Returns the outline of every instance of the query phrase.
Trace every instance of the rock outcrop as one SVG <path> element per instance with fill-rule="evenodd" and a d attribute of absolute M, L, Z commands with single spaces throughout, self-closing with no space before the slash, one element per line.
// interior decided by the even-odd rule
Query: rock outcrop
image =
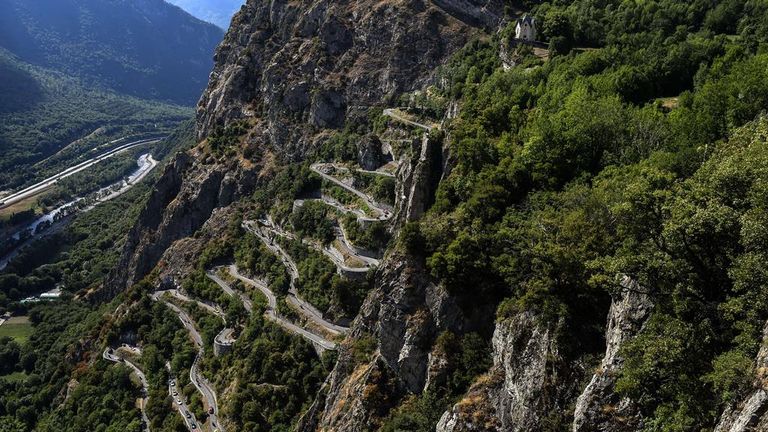
<path fill-rule="evenodd" d="M 653 303 L 649 294 L 636 282 L 625 276 L 621 282 L 621 290 L 612 301 L 609 313 L 606 334 L 606 351 L 599 368 L 577 401 L 574 414 L 573 432 L 603 431 L 607 432 L 636 431 L 642 429 L 642 419 L 636 405 L 629 399 L 620 397 L 614 390 L 618 373 L 621 369 L 624 360 L 619 353 L 621 346 L 638 334 L 647 320 L 653 308 Z"/>
<path fill-rule="evenodd" d="M 324 129 L 342 127 L 347 118 L 366 115 L 370 106 L 384 106 L 401 93 L 420 88 L 433 79 L 435 70 L 473 35 L 500 22 L 503 8 L 499 0 L 451 0 L 436 2 L 417 0 L 382 2 L 371 0 L 343 1 L 311 0 L 249 0 L 240 10 L 215 55 L 215 64 L 207 89 L 199 101 L 197 116 L 198 138 L 203 141 L 214 129 L 244 120 L 250 129 L 243 153 L 257 160 L 245 162 L 241 159 L 213 162 L 199 151 L 194 150 L 177 157 L 163 174 L 137 224 L 130 233 L 120 263 L 97 296 L 108 298 L 147 275 L 158 263 L 165 252 L 175 242 L 191 235 L 202 226 L 216 209 L 230 204 L 253 191 L 261 161 L 258 156 L 269 150 L 281 161 L 301 159 L 313 144 L 327 137 Z"/>
<path fill-rule="evenodd" d="M 721 416 L 714 432 L 736 432 L 759 431 L 768 431 L 768 322 L 763 329 L 763 339 L 761 347 L 755 360 L 753 387 L 743 400 L 734 406 L 728 407 Z"/>
<path fill-rule="evenodd" d="M 623 289 L 611 303 L 606 334 L 606 351 L 599 370 L 577 399 L 580 390 L 577 386 L 582 380 L 584 368 L 579 359 L 567 359 L 559 352 L 562 341 L 556 340 L 562 324 L 547 324 L 532 312 L 522 312 L 498 322 L 493 337 L 493 365 L 489 372 L 476 381 L 464 397 L 441 417 L 436 432 L 484 432 L 551 430 L 560 430 L 569 417 L 568 411 L 576 398 L 576 407 L 573 418 L 573 431 L 607 432 L 634 431 L 642 429 L 642 419 L 632 401 L 618 397 L 614 390 L 615 381 L 623 361 L 619 354 L 620 346 L 639 332 L 652 311 L 653 305 L 649 295 L 641 289 L 637 283 L 625 277 L 621 284 Z"/>
<path fill-rule="evenodd" d="M 253 191 L 257 181 L 257 168 L 244 169 L 238 163 L 222 164 L 207 164 L 198 152 L 192 151 L 178 154 L 172 164 L 168 165 L 153 190 L 148 202 L 142 211 L 135 226 L 129 232 L 120 262 L 110 275 L 103 289 L 94 296 L 99 299 L 107 299 L 140 280 L 152 271 L 169 248 L 177 241 L 192 235 L 207 222 L 216 208 L 226 206 Z"/>
<path fill-rule="evenodd" d="M 366 170 L 375 170 L 388 162 L 389 158 L 384 154 L 382 144 L 378 137 L 372 133 L 363 137 L 358 144 L 358 162 L 361 167 Z"/>
<path fill-rule="evenodd" d="M 202 140 L 218 125 L 226 125 L 236 120 L 258 118 L 264 121 L 263 128 L 276 148 L 287 155 L 298 158 L 313 141 L 313 136 L 319 129 L 342 127 L 346 118 L 364 115 L 370 106 L 382 106 L 403 92 L 419 89 L 432 79 L 438 66 L 480 28 L 495 29 L 501 22 L 504 11 L 500 0 L 453 0 L 433 1 L 415 0 L 383 2 L 372 0 L 321 1 L 251 0 L 239 12 L 215 56 L 215 67 L 208 86 L 198 105 L 198 133 Z M 292 124 L 302 127 L 285 127 Z"/>
<path fill-rule="evenodd" d="M 573 391 L 573 380 L 558 350 L 557 325 L 546 325 L 532 312 L 522 312 L 498 323 L 492 339 L 493 353 L 493 365 L 490 371 L 475 382 L 465 396 L 442 416 L 437 426 L 437 432 L 491 431 L 525 431 L 542 430 L 550 419 L 550 415 L 565 411 L 566 403 Z"/>
<path fill-rule="evenodd" d="M 421 141 L 414 141 L 411 146 L 411 156 L 409 160 L 401 160 L 397 174 L 398 179 L 395 192 L 395 218 L 399 225 L 406 222 L 417 220 L 425 213 L 434 202 L 436 190 L 444 170 L 444 165 L 447 161 L 446 150 L 442 145 L 441 138 L 425 134 Z"/>
<path fill-rule="evenodd" d="M 202 242 L 190 237 L 200 231 L 220 232 L 231 207 L 269 179 L 262 174 L 267 166 L 300 160 L 329 135 L 327 129 L 340 129 L 351 119 L 367 117 L 370 107 L 387 107 L 403 92 L 419 89 L 434 81 L 436 69 L 478 32 L 495 32 L 502 20 L 504 3 L 499 0 L 402 0 L 382 2 L 373 0 L 249 0 L 233 20 L 232 26 L 217 51 L 210 82 L 197 107 L 197 138 L 204 143 L 213 130 L 239 122 L 249 129 L 240 152 L 228 160 L 204 153 L 205 144 L 177 157 L 164 173 L 128 238 L 119 266 L 111 276 L 102 295 L 110 297 L 158 268 L 160 279 L 172 282 L 184 275 L 178 273 L 196 259 Z M 462 334 L 474 325 L 475 317 L 467 318 L 455 299 L 429 276 L 421 258 L 394 251 L 388 254 L 375 274 L 374 287 L 361 308 L 321 394 L 301 422 L 300 430 L 371 431 L 407 394 L 417 394 L 443 379 L 445 364 L 433 349 L 437 336 L 446 331 Z M 446 169 L 447 154 L 441 134 L 431 133 L 416 141 L 397 172 L 396 227 L 421 217 L 433 202 L 435 190 Z M 534 327 L 522 331 L 511 327 L 497 330 L 500 339 L 530 339 L 534 332 L 549 338 L 530 348 L 538 363 L 530 368 L 531 380 L 537 380 L 543 352 L 556 355 L 551 329 Z M 515 355 L 505 352 L 500 341 L 499 370 L 511 374 Z M 381 163 L 381 145 L 375 153 L 361 152 L 361 160 Z M 486 309 L 471 311 L 491 325 L 493 304 Z M 532 392 L 526 402 L 534 405 Z"/>
<path fill-rule="evenodd" d="M 375 275 L 375 286 L 367 298 L 353 324 L 350 336 L 345 343 L 338 361 L 325 386 L 322 397 L 318 399 L 302 421 L 299 430 L 307 432 L 317 430 L 352 431 L 375 430 L 381 419 L 408 394 L 418 394 L 445 379 L 444 374 L 447 365 L 443 357 L 433 349 L 438 336 L 445 331 L 461 334 L 472 324 L 473 317 L 466 317 L 456 300 L 441 286 L 435 283 L 423 265 L 423 258 L 397 251 L 387 255 Z M 397 174 L 395 213 L 395 227 L 420 218 L 432 203 L 444 166 L 442 138 L 425 134 L 423 139 L 414 141 L 406 156 L 400 158 Z M 368 358 L 361 360 L 354 352 L 361 341 L 371 341 L 375 346 Z"/>
<path fill-rule="evenodd" d="M 445 10 L 452 15 L 464 21 L 469 22 L 479 27 L 483 27 L 489 30 L 494 30 L 500 26 L 504 18 L 502 6 L 502 2 L 492 2 L 481 0 L 433 0 L 434 3 Z"/>
<path fill-rule="evenodd" d="M 446 330 L 461 332 L 464 324 L 463 312 L 444 289 L 432 282 L 418 260 L 398 253 L 388 255 L 378 272 L 376 286 L 366 300 L 352 326 L 351 334 L 329 379 L 325 391 L 326 396 L 316 401 L 316 406 L 304 420 L 300 430 L 307 431 L 319 430 L 352 431 L 374 430 L 380 419 L 408 393 L 421 393 L 428 380 L 428 367 L 431 347 L 439 334 Z M 366 359 L 361 359 L 354 345 L 367 340 L 376 346 Z"/>

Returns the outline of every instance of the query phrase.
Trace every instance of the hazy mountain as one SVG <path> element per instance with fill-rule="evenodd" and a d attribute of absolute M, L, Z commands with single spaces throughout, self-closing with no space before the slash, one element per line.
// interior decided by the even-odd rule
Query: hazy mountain
<path fill-rule="evenodd" d="M 222 29 L 197 19 L 180 9 L 160 0 L 5 0 L 0 5 L 0 46 L 7 49 L 23 61 L 83 78 L 86 83 L 102 85 L 122 93 L 138 97 L 194 105 L 207 81 L 212 65 L 213 51 L 223 36 Z"/>
<path fill-rule="evenodd" d="M 140 99 L 85 85 L 78 79 L 65 74 L 22 62 L 0 47 L 0 190 L 16 187 L 30 179 L 29 167 L 56 152 L 68 144 L 96 131 L 108 136 L 149 131 L 170 126 L 192 115 L 193 109 Z M 89 147 L 85 146 L 71 146 L 69 150 L 78 150 L 74 147 Z"/>
<path fill-rule="evenodd" d="M 169 2 L 182 8 L 196 17 L 208 22 L 215 24 L 224 29 L 228 29 L 233 14 L 241 7 L 245 0 L 166 0 Z"/>

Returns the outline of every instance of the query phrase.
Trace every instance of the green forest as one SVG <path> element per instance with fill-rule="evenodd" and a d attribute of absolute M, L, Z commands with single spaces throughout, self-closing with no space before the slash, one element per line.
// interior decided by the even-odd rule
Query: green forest
<path fill-rule="evenodd" d="M 76 163 L 77 159 L 92 148 L 120 137 L 149 133 L 160 134 L 172 130 L 181 122 L 190 118 L 193 112 L 190 108 L 147 101 L 117 94 L 97 86 L 88 85 L 79 80 L 60 73 L 24 63 L 4 49 L 0 47 L 0 92 L 3 96 L 0 100 L 0 191 L 32 183 L 37 178 Z M 27 169 L 33 167 L 37 177 L 29 177 Z"/>
<path fill-rule="evenodd" d="M 432 87 L 400 98 L 410 114 L 442 126 L 427 133 L 429 141 L 443 144 L 449 163 L 423 217 L 392 231 L 379 221 L 366 228 L 319 201 L 293 202 L 322 191 L 340 203 L 365 207 L 355 196 L 310 172 L 311 159 L 265 168 L 255 192 L 228 209 L 233 217 L 210 238 L 204 227 L 193 238 L 202 247 L 179 285 L 190 297 L 222 305 L 224 320 L 195 305 L 173 300 L 193 317 L 207 347 L 225 324 L 234 327 L 239 338 L 232 351 L 216 357 L 208 350 L 200 361 L 202 373 L 227 394 L 220 413 L 236 431 L 292 431 L 319 395 L 336 359 L 331 351 L 319 356 L 310 343 L 265 318 L 267 301 L 251 290 L 254 312 L 247 316 L 240 301 L 226 295 L 205 271 L 232 262 L 245 274 L 264 279 L 278 297 L 277 312 L 296 318 L 284 301 L 291 279 L 281 259 L 240 224 L 245 220 L 271 216 L 299 236 L 326 244 L 334 241 L 337 222 L 357 245 L 411 258 L 469 314 L 488 311 L 486 323 L 463 333 L 439 332 L 431 349 L 445 360 L 446 379 L 428 392 L 407 395 L 400 401 L 383 399 L 389 389 L 373 384 L 355 390 L 380 407 L 380 423 L 369 427 L 387 432 L 434 431 L 440 416 L 463 396 L 491 368 L 493 326 L 528 311 L 554 335 L 563 363 L 577 365 L 587 381 L 605 352 L 606 317 L 613 299 L 622 291 L 621 276 L 631 277 L 652 299 L 655 307 L 640 333 L 621 347 L 622 366 L 614 390 L 638 404 L 647 432 L 711 431 L 726 408 L 753 390 L 755 363 L 768 315 L 768 53 L 768 2 L 761 0 L 690 1 L 558 0 L 509 3 L 508 13 L 521 6 L 536 18 L 545 56 L 512 39 L 514 23 L 492 35 L 476 36 L 437 71 Z M 34 331 L 26 342 L 0 336 L 0 431 L 43 430 L 88 431 L 141 430 L 140 417 L 134 403 L 141 390 L 126 368 L 100 359 L 102 348 L 130 340 L 143 348 L 139 361 L 150 381 L 147 413 L 153 430 L 186 430 L 181 417 L 169 409 L 167 361 L 198 420 L 208 417 L 199 395 L 187 377 L 197 352 L 180 322 L 167 307 L 150 299 L 155 273 L 104 305 L 88 305 L 71 297 L 96 287 L 117 261 L 125 239 L 151 189 L 143 183 L 124 196 L 77 218 L 71 225 L 28 249 L 0 277 L 0 310 L 28 314 Z M 370 289 L 378 289 L 373 273 L 358 283 L 340 277 L 333 262 L 303 242 L 277 240 L 298 265 L 297 291 L 332 319 L 354 318 Z M 356 161 L 356 143 L 364 134 L 381 132 L 389 120 L 377 106 L 362 120 L 351 121 L 309 154 L 319 161 Z M 248 125 L 216 128 L 205 145 L 197 147 L 204 161 L 234 161 Z M 366 364 L 378 348 L 374 330 L 361 326 L 340 351 L 351 369 Z M 394 205 L 394 179 L 354 173 L 355 181 L 377 200 Z M 60 303 L 25 306 L 19 299 L 62 282 L 68 292 Z M 7 163 L 28 162 L 55 148 L 59 135 L 34 150 L 10 149 Z M 548 414 L 543 432 L 571 430 L 573 407 Z M 162 145 L 166 154 L 196 141 L 189 122 Z M 151 115 L 178 121 L 174 107 L 162 107 Z M 99 123 L 73 123 L 77 135 Z M 98 178 L 84 178 L 69 186 L 94 185 Z M 20 125 L 10 132 L 23 137 L 28 127 Z M 452 101 L 461 108 L 450 119 Z M 377 382 L 396 386 L 387 375 Z"/>
<path fill-rule="evenodd" d="M 616 275 L 629 275 L 651 293 L 657 306 L 642 333 L 622 350 L 626 360 L 616 390 L 639 403 L 649 431 L 685 431 L 711 428 L 726 405 L 745 393 L 753 377 L 752 362 L 759 348 L 768 311 L 765 272 L 765 189 L 768 119 L 763 117 L 768 103 L 768 4 L 761 1 L 661 1 L 625 2 L 577 0 L 531 4 L 543 39 L 548 41 L 550 59 L 539 67 L 502 69 L 497 46 L 512 34 L 510 29 L 493 39 L 474 40 L 441 72 L 449 84 L 438 90 L 443 96 L 462 100 L 462 112 L 444 131 L 456 165 L 439 187 L 434 204 L 425 219 L 406 228 L 401 241 L 410 252 L 423 256 L 431 273 L 471 308 L 500 301 L 499 321 L 521 310 L 534 311 L 544 322 L 560 323 L 560 339 L 569 357 L 600 355 L 610 295 L 620 289 Z M 402 416 L 423 416 L 426 397 Z"/>

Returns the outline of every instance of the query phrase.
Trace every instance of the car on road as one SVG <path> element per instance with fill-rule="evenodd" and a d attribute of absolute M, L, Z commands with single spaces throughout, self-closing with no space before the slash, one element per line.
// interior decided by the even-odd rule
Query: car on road
<path fill-rule="evenodd" d="M 185 414 L 186 418 L 190 419 L 191 418 L 191 414 L 188 410 Z"/>
<path fill-rule="evenodd" d="M 178 405 L 182 405 L 182 403 L 181 399 L 177 399 L 177 403 Z"/>
<path fill-rule="evenodd" d="M 177 391 L 173 391 L 173 396 L 178 396 L 178 392 Z"/>
<path fill-rule="evenodd" d="M 212 407 L 210 407 L 208 411 L 209 414 L 214 414 L 214 408 Z"/>
<path fill-rule="evenodd" d="M 195 423 L 192 423 L 191 425 L 191 429 L 195 430 L 197 427 Z"/>

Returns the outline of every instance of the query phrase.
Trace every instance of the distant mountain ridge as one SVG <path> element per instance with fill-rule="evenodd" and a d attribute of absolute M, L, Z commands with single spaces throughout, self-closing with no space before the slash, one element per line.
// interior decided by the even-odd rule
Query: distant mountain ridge
<path fill-rule="evenodd" d="M 170 3 L 180 7 L 194 16 L 202 20 L 212 23 L 225 30 L 229 27 L 233 15 L 244 4 L 245 0 L 166 0 Z"/>
<path fill-rule="evenodd" d="M 0 46 L 0 191 L 17 187 L 32 179 L 29 171 L 40 174 L 43 167 L 35 164 L 57 152 L 69 144 L 96 131 L 105 138 L 170 129 L 176 124 L 192 116 L 192 108 L 144 100 L 95 87 L 84 85 L 81 80 L 62 73 L 23 62 Z M 76 152 L 68 152 L 68 157 L 78 157 Z M 85 143 L 81 148 L 87 149 L 89 144 Z"/>
<path fill-rule="evenodd" d="M 195 104 L 206 84 L 212 67 L 214 50 L 223 37 L 223 31 L 214 25 L 201 21 L 179 8 L 160 0 L 4 0 L 0 5 L 0 46 L 8 50 L 25 62 L 63 72 L 128 95 L 190 106 Z"/>

